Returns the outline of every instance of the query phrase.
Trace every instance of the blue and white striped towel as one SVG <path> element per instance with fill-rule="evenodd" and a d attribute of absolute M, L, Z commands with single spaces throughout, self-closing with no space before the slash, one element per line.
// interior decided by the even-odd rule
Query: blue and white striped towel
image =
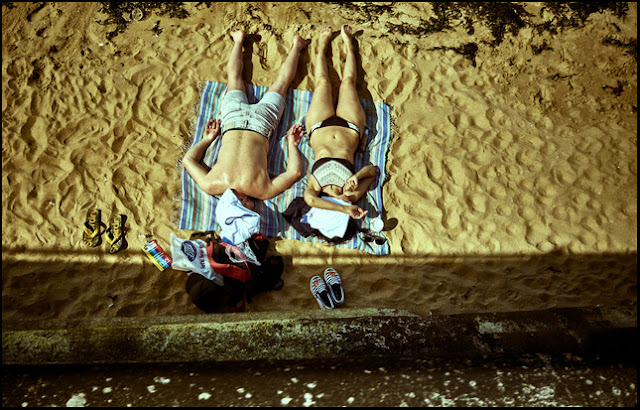
<path fill-rule="evenodd" d="M 382 210 L 382 184 L 386 178 L 386 157 L 391 137 L 390 107 L 382 102 L 377 102 L 361 99 L 366 118 L 365 127 L 368 138 L 365 153 L 356 152 L 354 163 L 356 170 L 370 163 L 377 166 L 380 172 L 379 179 L 373 183 L 368 192 L 357 204 L 368 212 L 366 217 L 361 220 L 362 226 L 368 226 L 369 219 L 379 215 Z M 303 164 L 303 177 L 287 190 L 275 198 L 256 202 L 256 210 L 261 216 L 260 231 L 267 236 L 299 240 L 306 242 L 325 242 L 317 238 L 301 236 L 281 215 L 294 198 L 303 196 L 310 170 L 314 162 L 308 136 L 305 135 L 299 145 Z M 186 171 L 181 168 L 181 193 L 179 214 L 177 223 L 179 229 L 204 231 L 221 229 L 214 217 L 219 198 L 203 193 Z M 285 134 L 294 123 L 304 126 L 305 119 L 312 97 L 312 92 L 302 90 L 288 89 L 285 109 L 280 123 L 275 133 L 270 140 L 268 170 L 272 176 L 278 175 L 286 169 L 288 150 Z M 201 94 L 197 110 L 197 117 L 193 123 L 193 136 L 192 145 L 201 140 L 208 120 L 212 118 L 219 118 L 220 105 L 226 89 L 226 84 L 212 81 L 201 84 Z M 361 250 L 378 255 L 389 255 L 389 242 L 379 246 L 373 242 L 365 243 L 358 235 L 349 241 L 334 246 Z M 265 94 L 269 87 L 247 84 L 246 89 L 249 102 L 254 104 Z M 210 166 L 216 162 L 221 138 L 217 138 L 205 154 L 203 162 Z"/>

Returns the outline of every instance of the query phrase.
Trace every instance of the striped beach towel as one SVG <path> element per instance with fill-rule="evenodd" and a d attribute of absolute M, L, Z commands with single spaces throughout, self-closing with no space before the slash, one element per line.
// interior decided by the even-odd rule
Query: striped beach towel
<path fill-rule="evenodd" d="M 356 170 L 370 163 L 379 167 L 380 175 L 378 180 L 373 182 L 367 194 L 358 202 L 359 206 L 368 211 L 367 215 L 360 221 L 363 227 L 368 227 L 369 219 L 382 213 L 382 185 L 386 178 L 385 162 L 391 135 L 390 107 L 383 103 L 360 99 L 366 115 L 365 132 L 368 138 L 365 153 L 356 153 L 354 163 Z M 285 220 L 281 213 L 285 211 L 294 198 L 303 196 L 310 170 L 314 162 L 308 136 L 304 135 L 299 145 L 303 164 L 302 169 L 303 177 L 283 193 L 270 200 L 256 201 L 256 210 L 261 216 L 260 231 L 267 236 L 298 240 L 306 242 L 327 242 L 314 237 L 303 237 Z M 204 231 L 211 230 L 219 231 L 220 227 L 214 218 L 218 198 L 204 193 L 181 166 L 181 192 L 179 213 L 177 224 L 179 229 Z M 285 100 L 286 106 L 278 128 L 270 140 L 268 170 L 272 176 L 278 175 L 286 169 L 288 150 L 285 136 L 292 124 L 301 124 L 304 128 L 305 119 L 311 100 L 312 92 L 303 90 L 289 89 Z M 226 84 L 213 81 L 208 81 L 200 84 L 201 92 L 200 99 L 194 110 L 196 117 L 192 122 L 192 145 L 201 140 L 208 120 L 212 118 L 219 118 L 220 105 L 226 89 Z M 379 246 L 373 242 L 366 243 L 357 235 L 347 242 L 331 246 L 362 250 L 377 255 L 389 255 L 389 242 Z M 249 102 L 254 104 L 267 92 L 268 87 L 248 84 L 246 90 Z M 216 161 L 220 146 L 220 137 L 214 141 L 205 154 L 202 161 L 211 167 Z"/>

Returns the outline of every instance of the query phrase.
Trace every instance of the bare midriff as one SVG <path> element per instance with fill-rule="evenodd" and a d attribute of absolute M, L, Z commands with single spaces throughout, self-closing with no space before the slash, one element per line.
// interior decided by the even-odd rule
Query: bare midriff
<path fill-rule="evenodd" d="M 353 130 L 338 126 L 326 126 L 318 129 L 314 131 L 311 139 L 310 144 L 314 154 L 314 160 L 325 158 L 341 158 L 353 162 L 353 156 L 359 144 L 359 136 Z"/>

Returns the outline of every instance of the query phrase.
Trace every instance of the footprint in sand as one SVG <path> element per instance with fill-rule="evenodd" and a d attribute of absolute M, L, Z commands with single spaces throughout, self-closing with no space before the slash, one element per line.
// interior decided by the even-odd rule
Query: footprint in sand
<path fill-rule="evenodd" d="M 426 160 L 427 172 L 429 177 L 434 181 L 439 181 L 442 175 L 442 162 L 443 154 L 439 147 L 434 144 L 429 147 L 427 153 Z"/>
<path fill-rule="evenodd" d="M 456 129 L 455 131 L 468 129 L 470 127 L 474 124 L 471 116 L 462 111 L 458 111 L 448 116 L 447 118 Z"/>
<path fill-rule="evenodd" d="M 443 216 L 442 223 L 443 227 L 449 230 L 457 228 L 460 224 L 461 220 L 459 212 L 456 209 L 448 208 L 443 211 Z"/>
<path fill-rule="evenodd" d="M 433 133 L 440 138 L 447 139 L 455 136 L 457 132 L 456 128 L 453 124 L 449 123 L 443 123 L 433 126 Z"/>
<path fill-rule="evenodd" d="M 29 147 L 28 151 L 25 155 L 27 161 L 31 162 L 38 158 L 44 151 L 48 145 L 47 134 L 45 124 L 43 119 L 39 116 L 29 116 L 23 127 L 21 128 L 20 132 L 22 139 L 26 142 Z"/>
<path fill-rule="evenodd" d="M 460 160 L 454 157 L 447 156 L 443 159 L 443 163 L 444 169 L 450 177 L 454 184 L 459 187 L 466 187 L 467 179 L 465 173 L 465 168 L 462 164 Z"/>
<path fill-rule="evenodd" d="M 473 193 L 466 196 L 466 201 L 469 208 L 473 213 L 484 214 L 486 211 L 486 199 L 484 195 L 476 193 Z"/>

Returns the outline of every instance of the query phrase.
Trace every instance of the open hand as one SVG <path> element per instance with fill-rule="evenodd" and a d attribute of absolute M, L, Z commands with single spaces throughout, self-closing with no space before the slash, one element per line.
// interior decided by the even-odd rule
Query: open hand
<path fill-rule="evenodd" d="M 368 211 L 366 211 L 356 205 L 352 205 L 348 207 L 348 212 L 351 217 L 355 219 L 361 219 L 366 215 Z"/>
<path fill-rule="evenodd" d="M 220 131 L 220 121 L 215 119 L 212 119 L 207 122 L 204 134 L 203 139 L 208 140 L 212 140 L 219 135 Z"/>
<path fill-rule="evenodd" d="M 294 124 L 289 130 L 287 134 L 287 136 L 289 143 L 293 143 L 297 146 L 302 138 L 304 134 L 304 131 L 302 126 L 298 124 Z"/>

